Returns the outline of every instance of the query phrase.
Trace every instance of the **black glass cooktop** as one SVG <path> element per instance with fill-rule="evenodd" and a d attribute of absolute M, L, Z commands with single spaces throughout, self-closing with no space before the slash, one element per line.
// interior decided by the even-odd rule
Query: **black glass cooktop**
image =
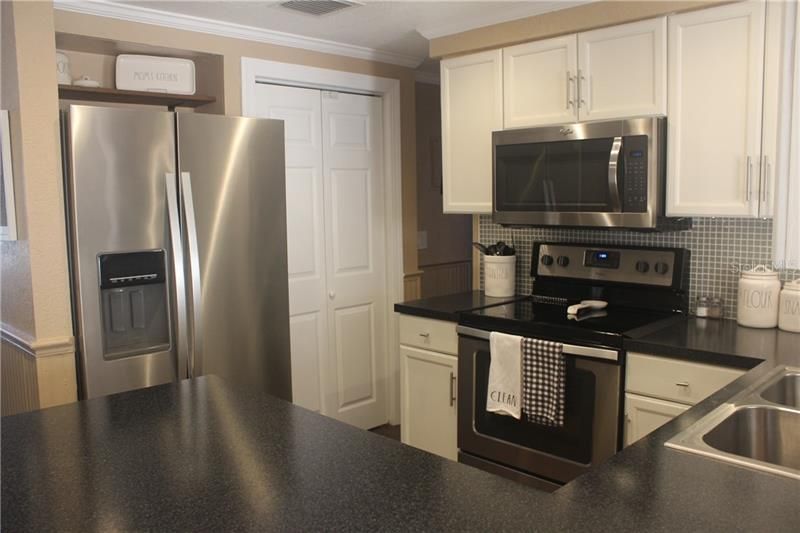
<path fill-rule="evenodd" d="M 583 315 L 579 320 L 567 315 L 567 305 L 535 302 L 529 297 L 514 301 L 460 314 L 459 324 L 484 330 L 499 331 L 532 337 L 546 338 L 568 342 L 587 342 L 621 347 L 623 337 L 636 337 L 667 325 L 683 316 L 676 313 L 609 305 L 606 309 Z"/>

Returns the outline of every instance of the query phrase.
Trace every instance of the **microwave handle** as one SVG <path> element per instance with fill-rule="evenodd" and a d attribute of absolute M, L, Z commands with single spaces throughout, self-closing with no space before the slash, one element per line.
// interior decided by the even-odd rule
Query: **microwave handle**
<path fill-rule="evenodd" d="M 608 185 L 611 211 L 616 212 L 621 211 L 618 177 L 619 157 L 623 142 L 623 138 L 618 136 L 614 138 L 610 154 L 608 169 Z"/>

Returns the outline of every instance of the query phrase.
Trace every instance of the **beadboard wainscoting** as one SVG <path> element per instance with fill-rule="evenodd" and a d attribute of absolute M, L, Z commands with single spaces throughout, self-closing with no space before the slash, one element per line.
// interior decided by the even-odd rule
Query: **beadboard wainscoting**
<path fill-rule="evenodd" d="M 1 395 L 0 400 L 0 414 L 4 416 L 39 409 L 39 396 L 36 361 L 35 357 L 3 338 L 0 342 L 0 374 L 2 378 L 0 384 Z"/>
<path fill-rule="evenodd" d="M 606 245 L 627 245 L 688 248 L 691 252 L 690 271 L 690 310 L 693 314 L 698 296 L 708 295 L 722 298 L 725 318 L 736 318 L 737 288 L 740 271 L 761 264 L 772 265 L 772 221 L 763 219 L 718 218 L 694 218 L 692 230 L 669 232 L 638 232 L 634 231 L 564 228 L 506 228 L 493 223 L 490 215 L 481 215 L 479 227 L 480 241 L 487 244 L 502 240 L 517 247 L 518 252 L 516 286 L 517 294 L 530 294 L 533 285 L 530 276 L 532 247 L 535 242 L 556 241 Z M 780 265 L 774 265 L 784 281 L 800 277 L 800 270 L 785 269 Z M 483 277 L 483 262 L 481 261 L 481 288 Z"/>
<path fill-rule="evenodd" d="M 422 273 L 422 296 L 427 298 L 436 296 L 461 292 L 469 291 L 472 283 L 472 262 L 468 260 L 429 265 L 420 266 Z"/>

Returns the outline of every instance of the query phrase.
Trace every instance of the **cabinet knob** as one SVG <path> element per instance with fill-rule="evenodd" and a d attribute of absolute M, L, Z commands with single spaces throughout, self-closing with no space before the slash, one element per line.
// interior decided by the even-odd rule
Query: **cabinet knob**
<path fill-rule="evenodd" d="M 335 291 L 329 291 L 329 293 L 328 295 L 331 300 L 335 299 L 336 295 Z"/>

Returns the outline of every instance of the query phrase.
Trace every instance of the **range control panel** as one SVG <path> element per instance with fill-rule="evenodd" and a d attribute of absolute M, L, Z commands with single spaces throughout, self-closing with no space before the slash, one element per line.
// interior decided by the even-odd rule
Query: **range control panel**
<path fill-rule="evenodd" d="M 538 251 L 538 257 L 534 257 L 533 273 L 537 276 L 555 277 L 628 283 L 668 287 L 672 285 L 676 269 L 680 267 L 677 253 L 674 249 L 630 248 L 561 244 L 540 244 Z"/>

